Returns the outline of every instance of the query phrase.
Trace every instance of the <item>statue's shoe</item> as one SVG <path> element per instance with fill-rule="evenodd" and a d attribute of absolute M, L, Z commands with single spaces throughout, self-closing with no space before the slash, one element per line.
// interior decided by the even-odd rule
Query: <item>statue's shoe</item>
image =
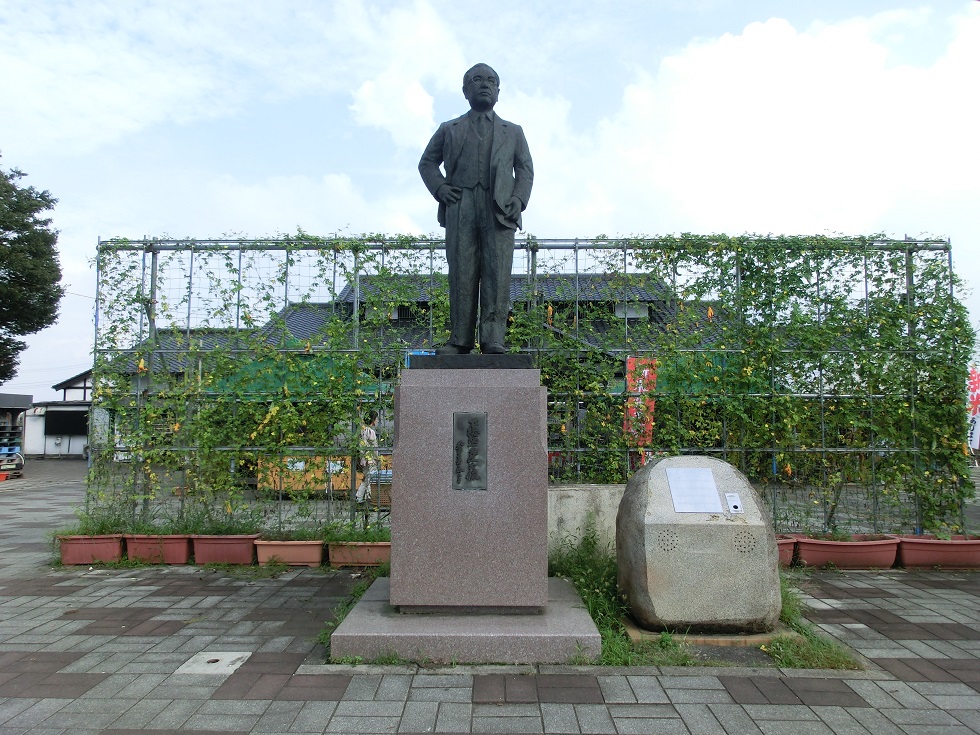
<path fill-rule="evenodd" d="M 484 354 L 503 354 L 507 351 L 503 345 L 495 343 L 489 343 L 485 345 L 481 345 L 481 352 Z"/>
<path fill-rule="evenodd" d="M 435 353 L 437 355 L 457 355 L 470 353 L 471 348 L 458 346 L 453 344 L 446 344 L 446 345 L 436 348 Z"/>

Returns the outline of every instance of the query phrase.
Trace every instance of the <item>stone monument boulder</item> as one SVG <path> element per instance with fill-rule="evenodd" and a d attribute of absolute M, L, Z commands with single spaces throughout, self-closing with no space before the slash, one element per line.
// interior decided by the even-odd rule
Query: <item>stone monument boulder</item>
<path fill-rule="evenodd" d="M 616 534 L 619 588 L 627 597 L 635 622 L 646 629 L 683 632 L 756 633 L 773 629 L 781 609 L 777 545 L 769 516 L 745 475 L 724 461 L 704 456 L 676 456 L 648 464 L 630 478 L 618 512 Z"/>

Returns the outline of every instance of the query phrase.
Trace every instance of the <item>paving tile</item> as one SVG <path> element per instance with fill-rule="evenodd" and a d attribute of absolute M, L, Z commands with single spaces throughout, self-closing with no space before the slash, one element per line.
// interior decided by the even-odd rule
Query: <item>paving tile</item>
<path fill-rule="evenodd" d="M 291 677 L 287 674 L 259 674 L 258 678 L 241 699 L 252 700 L 273 700 L 278 698 L 280 693 L 289 682 Z"/>
<path fill-rule="evenodd" d="M 540 707 L 535 703 L 519 703 L 515 704 L 473 704 L 473 714 L 474 718 L 479 717 L 483 718 L 495 716 L 502 718 L 515 717 L 540 717 Z"/>
<path fill-rule="evenodd" d="M 770 701 L 755 684 L 754 679 L 749 677 L 720 677 L 721 682 L 734 701 L 739 704 L 766 704 Z"/>
<path fill-rule="evenodd" d="M 38 726 L 70 703 L 71 699 L 51 699 L 40 699 L 21 712 L 10 718 L 4 723 L 4 727 L 13 728 L 19 727 L 32 728 Z"/>
<path fill-rule="evenodd" d="M 472 697 L 472 703 L 502 703 L 506 701 L 506 690 L 504 680 L 504 676 L 499 674 L 492 674 L 490 675 L 477 675 L 473 676 Z"/>
<path fill-rule="evenodd" d="M 875 658 L 874 663 L 898 678 L 904 681 L 922 681 L 922 675 L 910 664 L 910 659 L 886 658 Z"/>
<path fill-rule="evenodd" d="M 383 675 L 381 682 L 375 694 L 375 699 L 383 701 L 399 701 L 403 702 L 407 700 L 412 686 L 413 677 L 408 675 L 391 675 Z"/>
<path fill-rule="evenodd" d="M 901 726 L 918 725 L 938 725 L 945 726 L 950 725 L 957 726 L 961 724 L 948 713 L 935 709 L 906 709 L 884 709 L 880 712 L 894 723 Z"/>
<path fill-rule="evenodd" d="M 760 730 L 741 705 L 733 704 L 709 704 L 708 708 L 729 734 L 750 735 L 759 735 Z"/>
<path fill-rule="evenodd" d="M 927 699 L 917 692 L 908 684 L 904 682 L 886 681 L 882 681 L 877 683 L 882 690 L 888 694 L 898 702 L 902 707 L 928 709 L 934 707 Z"/>
<path fill-rule="evenodd" d="M 329 733 L 394 733 L 398 731 L 399 717 L 343 717 L 333 716 L 324 732 Z"/>
<path fill-rule="evenodd" d="M 78 712 L 69 712 L 63 709 L 43 720 L 43 726 L 50 728 L 60 728 L 69 732 L 84 728 L 102 729 L 107 727 L 118 718 L 118 713 Z"/>
<path fill-rule="evenodd" d="M 653 704 L 662 703 L 669 703 L 670 700 L 660 683 L 658 677 L 654 676 L 628 675 L 627 679 L 635 695 L 636 702 Z"/>
<path fill-rule="evenodd" d="M 765 721 L 758 724 L 764 735 L 834 735 L 833 730 L 825 723 L 821 721 L 794 722 L 782 721 Z"/>
<path fill-rule="evenodd" d="M 876 708 L 897 707 L 902 706 L 901 702 L 893 696 L 880 685 L 884 682 L 879 682 L 867 680 L 846 680 L 846 684 L 872 707 Z"/>
<path fill-rule="evenodd" d="M 689 730 L 700 735 L 726 735 L 724 728 L 715 716 L 707 704 L 675 704 L 675 708 Z"/>
<path fill-rule="evenodd" d="M 611 675 L 609 676 L 598 676 L 597 680 L 605 702 L 610 703 L 636 703 L 636 697 L 627 677 L 623 675 Z"/>
<path fill-rule="evenodd" d="M 451 687 L 449 688 L 471 687 L 473 682 L 474 676 L 470 674 L 453 674 L 443 675 L 422 673 L 413 677 L 413 688 L 422 688 L 426 687 L 441 688 Z"/>
<path fill-rule="evenodd" d="M 19 714 L 36 703 L 36 700 L 27 698 L 14 699 L 0 700 L 0 727 L 11 718 Z"/>
<path fill-rule="evenodd" d="M 921 694 L 927 697 L 931 695 L 962 696 L 973 696 L 976 692 L 966 684 L 960 683 L 918 682 L 920 683 L 911 683 L 910 687 Z"/>
<path fill-rule="evenodd" d="M 375 715 L 386 717 L 400 717 L 404 707 L 404 703 L 398 702 L 354 701 L 340 701 L 334 711 L 334 715 L 340 717 L 366 717 Z"/>
<path fill-rule="evenodd" d="M 346 691 L 345 698 L 363 700 L 373 700 L 381 683 L 382 675 L 371 675 L 367 676 L 359 675 L 350 678 Z"/>
<path fill-rule="evenodd" d="M 944 710 L 980 710 L 980 693 L 975 692 L 971 695 L 926 695 L 926 698 L 935 706 Z"/>
<path fill-rule="evenodd" d="M 399 722 L 399 732 L 414 733 L 434 732 L 438 714 L 439 704 L 435 702 L 406 702 Z"/>
<path fill-rule="evenodd" d="M 582 732 L 576 713 L 575 705 L 567 703 L 541 703 L 540 708 L 543 730 L 547 733 L 578 733 Z"/>
<path fill-rule="evenodd" d="M 852 690 L 845 682 L 837 679 L 795 678 L 785 680 L 786 686 L 805 704 L 809 706 L 828 706 L 853 707 L 870 706 L 866 701 Z"/>
<path fill-rule="evenodd" d="M 505 699 L 506 703 L 526 703 L 538 701 L 538 695 L 536 677 L 525 675 L 504 675 Z"/>
<path fill-rule="evenodd" d="M 543 726 L 540 716 L 498 718 L 488 717 L 474 717 L 472 723 L 472 733 L 543 733 Z"/>
<path fill-rule="evenodd" d="M 824 723 L 837 735 L 875 735 L 856 719 L 847 708 L 836 706 L 814 706 L 810 707 Z"/>
<path fill-rule="evenodd" d="M 536 677 L 538 701 L 554 703 L 589 704 L 600 704 L 604 702 L 602 691 L 595 676 L 578 675 L 544 675 Z"/>
<path fill-rule="evenodd" d="M 247 661 L 239 667 L 239 671 L 246 671 L 251 673 L 268 674 L 295 674 L 297 669 L 302 666 L 305 656 L 298 653 L 279 653 L 257 652 L 249 656 Z"/>
<path fill-rule="evenodd" d="M 622 735 L 689 735 L 689 731 L 681 719 L 659 719 L 623 718 L 615 717 L 614 722 L 618 732 Z"/>
<path fill-rule="evenodd" d="M 64 707 L 61 712 L 87 713 L 110 714 L 119 715 L 126 712 L 139 702 L 136 700 L 117 698 L 109 698 L 107 699 L 77 699 Z"/>
<path fill-rule="evenodd" d="M 326 701 L 339 700 L 346 697 L 353 677 L 342 675 L 293 675 L 278 693 L 277 699 L 295 701 Z"/>
<path fill-rule="evenodd" d="M 659 681 L 664 689 L 697 689 L 701 690 L 716 689 L 723 689 L 724 687 L 718 676 L 694 675 L 691 676 L 663 676 L 659 677 Z"/>
<path fill-rule="evenodd" d="M 806 721 L 819 719 L 811 708 L 801 705 L 783 705 L 749 704 L 743 706 L 747 714 L 757 723 L 767 720 L 779 720 Z"/>
<path fill-rule="evenodd" d="M 0 670 L 5 672 L 28 673 L 53 673 L 58 672 L 81 658 L 84 654 L 76 652 L 32 652 L 28 653 L 15 653 L 4 657 L 0 662 Z"/>
<path fill-rule="evenodd" d="M 618 704 L 614 705 L 606 705 L 611 716 L 615 718 L 675 718 L 680 717 L 673 705 L 665 704 Z"/>
<path fill-rule="evenodd" d="M 164 710 L 170 704 L 170 700 L 150 699 L 144 699 L 137 702 L 111 723 L 111 728 L 134 728 L 139 729 L 144 727 Z"/>
<path fill-rule="evenodd" d="M 471 726 L 473 705 L 467 702 L 439 702 L 435 731 L 445 733 L 468 732 Z"/>
<path fill-rule="evenodd" d="M 408 694 L 409 701 L 431 701 L 442 702 L 471 703 L 472 699 L 472 691 L 470 687 L 444 687 L 440 688 L 426 687 L 420 688 L 412 687 Z"/>
<path fill-rule="evenodd" d="M 581 733 L 616 733 L 616 727 L 607 707 L 593 704 L 578 704 L 573 705 Z"/>
<path fill-rule="evenodd" d="M 301 710 L 294 720 L 290 728 L 290 732 L 313 732 L 322 733 L 326 725 L 332 716 L 337 705 L 337 701 L 310 701 L 303 703 Z"/>
<path fill-rule="evenodd" d="M 949 710 L 951 715 L 960 722 L 974 731 L 980 733 L 980 709 L 973 709 L 971 710 Z"/>
<path fill-rule="evenodd" d="M 214 731 L 226 732 L 232 730 L 246 732 L 250 732 L 260 718 L 255 715 L 236 715 L 232 714 L 218 715 L 204 715 L 195 713 L 189 717 L 180 731 L 185 732 L 189 730 Z"/>
<path fill-rule="evenodd" d="M 701 690 L 687 689 L 681 690 L 669 689 L 668 695 L 672 703 L 676 705 L 681 704 L 700 704 L 723 703 L 729 703 L 733 701 L 730 695 L 725 690 Z"/>
<path fill-rule="evenodd" d="M 205 700 L 184 700 L 180 701 L 171 701 L 154 717 L 147 724 L 148 729 L 176 729 L 182 727 L 189 717 L 203 704 Z"/>

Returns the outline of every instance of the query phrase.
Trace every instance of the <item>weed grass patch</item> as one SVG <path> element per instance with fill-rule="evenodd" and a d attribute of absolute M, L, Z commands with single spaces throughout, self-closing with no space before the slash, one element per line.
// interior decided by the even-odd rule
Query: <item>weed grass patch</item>
<path fill-rule="evenodd" d="M 730 665 L 726 662 L 695 656 L 689 647 L 679 641 L 669 632 L 662 633 L 657 639 L 635 643 L 630 639 L 622 622 L 629 614 L 629 605 L 617 585 L 617 564 L 614 551 L 607 545 L 602 544 L 594 530 L 588 530 L 579 541 L 563 540 L 551 553 L 549 559 L 549 575 L 566 578 L 574 585 L 598 629 L 602 639 L 602 651 L 598 664 L 613 666 L 651 666 Z M 860 669 L 861 665 L 840 644 L 822 637 L 804 620 L 802 602 L 795 586 L 799 580 L 793 573 L 780 573 L 782 606 L 780 620 L 798 636 L 779 636 L 762 648 L 780 668 L 799 668 Z"/>
<path fill-rule="evenodd" d="M 327 622 L 316 638 L 317 642 L 324 646 L 326 660 L 330 662 L 330 639 L 333 633 L 346 617 L 350 611 L 370 587 L 377 578 L 390 576 L 390 563 L 386 562 L 378 566 L 365 569 L 360 580 L 353 586 L 348 597 L 332 611 L 332 619 Z M 353 664 L 364 662 L 359 659 L 344 659 L 336 663 L 348 663 Z"/>

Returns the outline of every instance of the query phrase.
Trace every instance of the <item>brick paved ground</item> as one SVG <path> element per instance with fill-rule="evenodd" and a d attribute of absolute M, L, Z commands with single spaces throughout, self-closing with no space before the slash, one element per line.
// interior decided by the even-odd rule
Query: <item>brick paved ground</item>
<path fill-rule="evenodd" d="M 0 735 L 216 733 L 548 732 L 565 733 L 875 733 L 980 733 L 980 574 L 961 572 L 818 572 L 810 578 L 804 591 L 811 621 L 870 661 L 865 672 L 789 671 L 733 668 L 463 667 L 441 669 L 327 665 L 315 639 L 329 613 L 356 582 L 348 572 L 297 570 L 273 579 L 229 575 L 191 567 L 102 569 L 52 567 L 51 531 L 72 521 L 71 507 L 82 500 L 81 463 L 29 463 L 24 479 L 0 484 L 0 726 Z"/>

